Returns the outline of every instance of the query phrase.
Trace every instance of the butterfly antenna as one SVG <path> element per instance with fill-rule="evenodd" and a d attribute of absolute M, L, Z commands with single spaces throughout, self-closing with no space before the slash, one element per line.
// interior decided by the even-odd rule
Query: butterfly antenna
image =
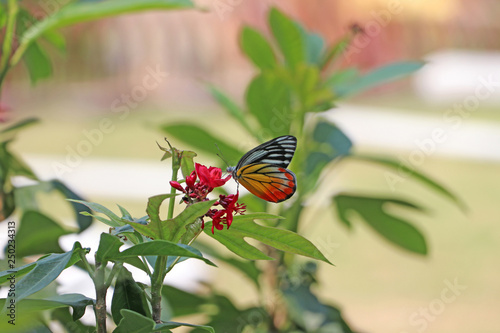
<path fill-rule="evenodd" d="M 225 158 L 224 158 L 222 153 L 217 144 L 215 142 L 215 144 L 216 147 L 219 152 L 219 153 L 215 154 L 228 166 L 226 167 L 230 167 L 230 166 Z"/>

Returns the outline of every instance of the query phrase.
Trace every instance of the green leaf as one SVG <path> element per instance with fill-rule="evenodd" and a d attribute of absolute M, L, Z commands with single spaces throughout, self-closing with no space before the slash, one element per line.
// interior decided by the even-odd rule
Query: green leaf
<path fill-rule="evenodd" d="M 91 216 L 108 225 L 112 227 L 117 227 L 125 225 L 126 221 L 122 219 L 115 214 L 110 210 L 100 204 L 88 202 L 82 200 L 68 199 L 68 201 L 81 204 L 86 206 L 96 212 L 101 213 L 109 217 L 109 220 L 95 215 L 90 214 L 87 212 L 81 212 L 81 214 L 87 216 Z"/>
<path fill-rule="evenodd" d="M 280 217 L 271 214 L 263 213 L 258 213 L 233 217 L 234 218 L 230 228 L 216 232 L 212 235 L 211 228 L 211 222 L 206 224 L 204 231 L 208 235 L 221 243 L 234 253 L 246 259 L 255 260 L 267 260 L 272 259 L 253 246 L 247 243 L 244 238 L 247 237 L 255 239 L 265 244 L 273 247 L 279 250 L 301 255 L 326 262 L 330 263 L 318 249 L 309 241 L 303 237 L 293 232 L 287 230 L 264 226 L 258 224 L 253 221 L 256 219 L 276 219 Z"/>
<path fill-rule="evenodd" d="M 311 112 L 317 103 L 323 103 L 327 100 L 333 99 L 333 94 L 325 89 L 318 89 L 320 76 L 319 71 L 317 67 L 303 64 L 297 67 L 292 83 L 301 102 L 303 112 Z"/>
<path fill-rule="evenodd" d="M 299 64 L 305 61 L 306 53 L 302 34 L 297 24 L 292 20 L 277 9 L 276 8 L 272 8 L 269 15 L 269 24 L 274 37 L 283 55 L 287 65 L 289 68 L 294 69 Z"/>
<path fill-rule="evenodd" d="M 213 257 L 229 265 L 241 273 L 249 279 L 254 284 L 257 289 L 261 289 L 260 288 L 259 278 L 262 272 L 257 266 L 255 261 L 241 260 L 234 258 L 235 257 L 224 256 L 217 251 L 212 247 L 204 245 L 200 242 L 196 242 L 196 246 L 208 256 Z M 247 201 L 241 201 L 246 202 Z M 177 303 L 176 306 L 177 309 Z"/>
<path fill-rule="evenodd" d="M 246 328 L 249 328 L 255 321 L 256 317 L 264 322 L 270 322 L 270 319 L 265 309 L 258 307 L 253 307 L 240 310 L 233 304 L 231 300 L 224 296 L 216 294 L 212 291 L 211 303 L 216 309 L 215 313 L 210 316 L 210 321 L 206 324 L 213 327 L 216 332 L 247 332 Z M 199 333 L 204 332 L 198 328 L 191 331 L 191 333 Z M 250 332 L 265 332 L 263 331 L 256 331 L 251 328 Z"/>
<path fill-rule="evenodd" d="M 51 76 L 52 72 L 52 66 L 50 61 L 47 55 L 37 42 L 33 42 L 26 50 L 23 59 L 27 67 L 30 77 L 31 83 L 36 84 L 38 80 L 46 78 Z"/>
<path fill-rule="evenodd" d="M 309 64 L 319 66 L 321 63 L 321 57 L 323 52 L 324 44 L 324 40 L 321 35 L 316 33 L 308 32 L 302 25 L 297 22 L 295 22 L 300 32 L 303 39 L 303 42 L 305 46 L 306 55 L 306 59 Z"/>
<path fill-rule="evenodd" d="M 87 305 L 93 305 L 95 301 L 94 300 L 83 295 L 74 293 L 75 294 L 64 294 L 52 297 L 47 298 L 46 301 L 55 302 L 69 306 L 73 307 L 73 320 L 75 321 L 81 318 L 85 313 Z"/>
<path fill-rule="evenodd" d="M 54 30 L 49 31 L 49 30 L 44 32 L 43 37 L 43 38 L 60 51 L 65 51 L 66 49 L 66 41 L 64 35 Z"/>
<path fill-rule="evenodd" d="M 200 308 L 208 302 L 205 298 L 195 294 L 187 292 L 169 285 L 164 285 L 162 288 L 162 296 L 169 304 L 173 312 L 173 317 L 177 317 L 189 315 L 196 314 L 200 313 Z"/>
<path fill-rule="evenodd" d="M 47 216 L 37 211 L 27 211 L 22 216 L 19 229 L 16 235 L 17 244 L 16 245 L 16 254 L 20 257 L 37 254 L 54 253 L 58 253 L 63 252 L 59 245 L 58 241 L 60 236 L 66 235 L 72 233 L 63 228 L 57 223 Z"/>
<path fill-rule="evenodd" d="M 33 180 L 38 180 L 38 179 L 29 166 L 24 163 L 21 159 L 13 154 L 8 147 L 11 141 L 0 142 L 0 158 L 1 156 L 0 165 L 0 179 L 3 184 L 5 192 L 5 185 L 6 183 L 10 184 L 10 177 L 15 176 L 23 176 Z M 9 186 L 8 191 L 12 188 Z"/>
<path fill-rule="evenodd" d="M 95 333 L 95 326 L 88 326 L 84 324 L 79 320 L 75 321 L 70 313 L 68 308 L 59 308 L 53 310 L 50 314 L 50 318 L 53 322 L 57 322 L 60 325 L 68 330 L 68 332 L 89 333 Z"/>
<path fill-rule="evenodd" d="M 112 333 L 139 333 L 162 332 L 172 332 L 169 330 L 182 326 L 195 327 L 204 329 L 212 333 L 216 333 L 211 327 L 207 326 L 173 322 L 168 322 L 157 324 L 150 318 L 148 318 L 136 312 L 126 309 L 120 311 L 122 315 L 122 319 L 117 327 Z"/>
<path fill-rule="evenodd" d="M 311 290 L 311 286 L 312 282 L 310 277 L 306 274 L 300 275 L 281 284 L 284 302 L 290 315 L 291 320 L 308 332 L 324 332 L 353 333 L 342 317 L 341 312 L 335 307 L 322 303 Z"/>
<path fill-rule="evenodd" d="M 147 10 L 166 10 L 188 8 L 193 8 L 194 6 L 190 0 L 109 0 L 107 1 L 92 2 L 80 1 L 69 4 L 58 11 L 35 24 L 25 31 L 21 40 L 21 44 L 30 44 L 43 34 L 54 29 L 79 23 L 127 13 L 134 13 Z"/>
<path fill-rule="evenodd" d="M 28 330 L 27 327 L 32 326 L 38 322 L 37 317 L 43 310 L 51 310 L 59 308 L 66 308 L 70 306 L 73 308 L 73 321 L 79 319 L 84 313 L 87 305 L 92 305 L 94 301 L 80 294 L 66 294 L 44 299 L 25 299 L 15 302 L 16 310 L 15 327 L 20 329 L 15 332 L 35 332 L 32 330 Z M 13 324 L 8 324 L 7 320 L 0 322 L 0 329 L 3 332 L 12 332 Z M 6 299 L 0 299 L 0 308 L 4 308 Z"/>
<path fill-rule="evenodd" d="M 177 243 L 186 232 L 187 231 L 186 227 L 200 217 L 207 213 L 210 208 L 215 202 L 217 200 L 212 200 L 210 201 L 205 201 L 196 203 L 189 206 L 177 216 L 175 218 L 163 221 L 156 218 L 146 225 L 131 222 L 127 223 L 143 235 L 153 239 L 162 239 Z M 154 211 L 154 208 L 150 208 L 148 203 L 148 210 Z"/>
<path fill-rule="evenodd" d="M 96 261 L 103 264 L 114 259 L 114 258 L 119 252 L 119 248 L 124 244 L 118 237 L 105 233 L 101 233 L 99 245 L 97 250 L 95 256 Z"/>
<path fill-rule="evenodd" d="M 242 48 L 244 52 L 250 59 L 254 64 L 262 70 L 271 69 L 275 68 L 277 64 L 275 55 L 271 46 L 263 35 L 258 31 L 250 27 L 246 26 L 242 30 L 240 39 Z"/>
<path fill-rule="evenodd" d="M 181 162 L 181 168 L 182 174 L 184 178 L 188 177 L 191 173 L 191 172 L 195 170 L 194 159 L 197 155 L 195 152 L 189 151 L 182 151 Z"/>
<path fill-rule="evenodd" d="M 39 118 L 35 118 L 31 117 L 20 121 L 0 131 L 0 134 L 15 134 L 20 130 L 27 127 L 35 124 L 40 122 Z"/>
<path fill-rule="evenodd" d="M 174 125 L 163 125 L 160 129 L 164 132 L 169 134 L 195 148 L 206 152 L 215 155 L 217 152 L 216 144 L 228 160 L 237 160 L 244 154 L 234 146 L 227 143 L 222 140 L 215 137 L 206 131 L 201 127 L 190 124 L 176 124 Z"/>
<path fill-rule="evenodd" d="M 246 102 L 249 110 L 257 119 L 261 127 L 261 131 L 272 137 L 288 134 L 290 130 L 290 125 L 294 116 L 291 112 L 290 89 L 283 80 L 273 73 L 266 72 L 258 75 L 250 82 L 246 92 Z"/>
<path fill-rule="evenodd" d="M 354 80 L 361 75 L 358 69 L 354 68 L 347 68 L 345 69 L 341 69 L 336 71 L 329 77 L 325 80 L 325 84 L 326 86 L 335 87 L 340 86 L 346 82 L 350 82 Z"/>
<path fill-rule="evenodd" d="M 92 221 L 92 217 L 83 215 L 82 216 L 81 212 L 85 212 L 89 213 L 92 211 L 83 204 L 73 201 L 69 201 L 75 213 L 75 217 L 77 221 L 79 228 L 79 233 L 85 230 L 91 225 Z M 63 183 L 58 180 L 52 180 L 50 182 L 55 190 L 61 193 L 65 198 L 69 199 L 78 200 L 82 200 L 83 198 L 74 192 Z"/>
<path fill-rule="evenodd" d="M 342 38 L 337 42 L 330 46 L 324 57 L 321 61 L 320 66 L 320 68 L 324 69 L 326 67 L 332 62 L 333 62 L 339 58 L 339 56 L 343 54 L 347 49 L 352 40 L 352 35 L 349 34 L 349 35 Z"/>
<path fill-rule="evenodd" d="M 213 333 L 215 333 L 215 331 L 212 327 L 205 325 L 198 325 L 185 323 L 169 321 L 164 323 L 158 324 L 155 325 L 155 331 L 157 330 L 161 330 L 162 332 L 166 329 L 174 329 L 182 326 L 189 327 L 194 327 L 200 330 L 207 331 Z"/>
<path fill-rule="evenodd" d="M 335 85 L 331 86 L 335 93 L 339 96 L 346 96 L 356 94 L 376 86 L 403 78 L 413 73 L 422 67 L 426 63 L 417 61 L 412 61 L 408 62 L 399 62 L 380 67 L 366 74 L 346 82 L 341 82 Z"/>
<path fill-rule="evenodd" d="M 155 256 L 159 255 L 172 256 L 186 257 L 199 259 L 210 265 L 215 266 L 211 261 L 189 250 L 189 247 L 182 244 L 177 244 L 163 240 L 155 240 L 137 244 L 134 245 L 119 253 L 119 249 L 123 244 L 119 238 L 102 232 L 98 251 L 96 253 L 96 261 L 102 262 L 111 261 L 118 261 L 127 262 L 131 259 L 140 256 Z"/>
<path fill-rule="evenodd" d="M 19 280 L 19 278 L 25 275 L 35 268 L 38 265 L 44 265 L 54 260 L 58 260 L 57 258 L 65 254 L 51 254 L 44 256 L 36 261 L 25 265 L 4 271 L 0 272 L 0 284 L 4 284 L 4 283 L 9 281 L 11 277 L 11 274 L 15 274 L 16 279 Z M 74 251 L 71 258 L 66 267 L 66 268 L 71 266 L 81 260 L 80 256 L 78 251 Z M 86 248 L 82 251 L 88 252 Z"/>
<path fill-rule="evenodd" d="M 134 280 L 131 273 L 123 266 L 117 276 L 111 306 L 111 310 L 113 321 L 118 325 L 122 318 L 120 310 L 123 309 L 127 309 L 148 317 L 150 314 L 145 294 L 139 285 Z"/>
<path fill-rule="evenodd" d="M 196 203 L 189 206 L 177 216 L 171 220 L 164 221 L 163 227 L 167 229 L 169 236 L 167 240 L 175 243 L 179 241 L 184 234 L 186 233 L 186 229 L 188 225 L 193 223 L 200 217 L 206 214 L 210 208 L 215 202 L 217 200 L 210 200 Z"/>
<path fill-rule="evenodd" d="M 379 234 L 392 243 L 414 253 L 425 255 L 427 254 L 427 247 L 425 239 L 421 232 L 415 227 L 406 221 L 392 215 L 385 210 L 386 204 L 391 204 L 402 207 L 407 207 L 419 210 L 423 210 L 415 205 L 406 201 L 388 198 L 380 198 L 357 196 L 344 194 L 340 194 L 333 197 L 333 201 L 337 208 L 338 215 L 340 219 L 347 227 L 351 228 L 352 219 L 349 213 L 353 211 L 359 214 L 365 222 L 375 230 Z"/>
<path fill-rule="evenodd" d="M 254 137 L 258 138 L 256 134 L 250 126 L 245 118 L 244 112 L 237 104 L 221 91 L 212 85 L 208 86 L 210 92 L 215 99 L 233 118 L 239 122 L 242 127 L 246 129 L 248 133 L 253 135 Z"/>
<path fill-rule="evenodd" d="M 162 221 L 159 215 L 159 209 L 162 202 L 168 198 L 172 198 L 176 196 L 176 194 L 164 194 L 155 196 L 149 198 L 146 211 L 150 219 L 150 223 L 146 226 L 140 225 L 144 228 L 148 227 L 155 231 L 155 239 L 166 239 L 163 230 L 162 225 Z"/>
<path fill-rule="evenodd" d="M 447 189 L 432 179 L 413 168 L 410 168 L 398 161 L 392 159 L 381 157 L 358 154 L 349 156 L 352 158 L 373 163 L 379 164 L 397 171 L 397 173 L 387 175 L 386 178 L 392 190 L 395 190 L 394 185 L 402 179 L 402 177 L 411 177 L 419 181 L 433 190 L 452 201 L 463 211 L 467 210 L 465 203 L 459 198 Z"/>
<path fill-rule="evenodd" d="M 60 274 L 71 262 L 76 263 L 79 259 L 79 255 L 83 250 L 80 243 L 76 242 L 72 250 L 62 254 L 53 254 L 40 260 L 35 263 L 35 267 L 28 272 L 25 277 L 17 282 L 16 287 L 16 293 L 15 298 L 17 302 L 44 288 L 57 278 Z"/>
<path fill-rule="evenodd" d="M 203 261 L 209 265 L 217 266 L 209 260 L 191 251 L 183 244 L 177 244 L 170 242 L 162 240 L 154 240 L 145 243 L 137 244 L 115 255 L 114 259 L 120 260 L 138 256 L 151 256 L 155 255 L 166 256 L 171 256 L 186 257 L 198 259 Z"/>
<path fill-rule="evenodd" d="M 155 322 L 150 318 L 144 316 L 138 313 L 127 309 L 120 310 L 122 316 L 120 322 L 112 333 L 149 333 L 154 332 Z"/>
<path fill-rule="evenodd" d="M 335 125 L 325 121 L 319 121 L 313 131 L 312 136 L 314 141 L 310 144 L 311 148 L 308 149 L 309 153 L 306 159 L 306 165 L 305 169 L 306 179 L 303 183 L 304 191 L 307 192 L 313 189 L 316 185 L 322 171 L 326 165 L 338 158 L 349 154 L 352 147 L 352 141 L 337 127 Z"/>

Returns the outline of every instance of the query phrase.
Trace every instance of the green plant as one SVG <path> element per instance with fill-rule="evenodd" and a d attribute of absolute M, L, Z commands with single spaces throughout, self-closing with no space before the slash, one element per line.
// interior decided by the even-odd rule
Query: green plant
<path fill-rule="evenodd" d="M 352 32 L 333 45 L 327 46 L 320 35 L 307 31 L 299 22 L 292 20 L 274 7 L 269 13 L 269 25 L 274 43 L 270 42 L 262 33 L 248 26 L 243 28 L 240 35 L 240 44 L 243 51 L 256 68 L 256 73 L 246 88 L 244 108 L 240 106 L 215 86 L 210 85 L 209 90 L 221 106 L 236 122 L 240 129 L 245 131 L 258 142 L 281 135 L 292 134 L 298 138 L 298 147 L 290 168 L 297 176 L 297 191 L 290 203 L 278 206 L 278 214 L 286 218 L 269 225 L 296 232 L 304 216 L 304 202 L 313 195 L 328 171 L 347 159 L 379 165 L 395 172 L 403 171 L 406 177 L 416 180 L 461 206 L 460 201 L 447 189 L 418 171 L 405 166 L 390 158 L 353 153 L 351 140 L 336 125 L 325 118 L 321 112 L 334 108 L 337 101 L 375 86 L 407 76 L 423 66 L 423 62 L 415 61 L 393 63 L 366 73 L 360 73 L 356 68 L 330 69 L 341 63 L 344 52 L 358 30 Z M 254 332 L 329 332 L 335 329 L 340 332 L 351 332 L 335 307 L 321 302 L 310 289 L 311 285 L 317 282 L 315 277 L 316 269 L 313 264 L 302 264 L 291 255 L 270 252 L 277 260 L 269 263 L 265 271 L 244 266 L 238 261 L 233 261 L 211 250 L 211 254 L 226 261 L 236 269 L 243 271 L 259 290 L 261 277 L 265 276 L 271 290 L 271 302 L 264 302 L 255 308 L 237 309 L 230 300 L 214 292 L 211 300 L 219 309 L 219 313 L 234 312 L 233 317 L 242 319 L 241 330 L 253 328 Z M 421 255 L 426 255 L 428 250 L 424 236 L 412 223 L 384 210 L 386 203 L 421 210 L 420 206 L 406 200 L 389 195 L 371 196 L 354 193 L 331 194 L 331 205 L 342 224 L 350 229 L 353 222 L 351 213 L 356 213 L 382 237 L 402 249 Z M 161 130 L 169 135 L 185 142 L 199 150 L 214 153 L 213 142 L 217 144 L 230 161 L 235 161 L 244 154 L 232 143 L 223 140 L 195 124 L 184 122 L 175 124 L 169 123 L 161 126 Z M 266 208 L 265 202 L 252 196 L 241 198 L 250 208 L 260 212 Z M 208 324 L 221 331 L 229 329 L 217 314 L 213 316 Z M 261 315 L 261 320 L 252 323 L 248 314 L 256 311 Z"/>
<path fill-rule="evenodd" d="M 285 230 L 257 224 L 255 220 L 275 220 L 281 217 L 265 213 L 243 214 L 245 210 L 243 204 L 237 203 L 238 195 L 221 195 L 219 200 L 210 200 L 208 196 L 214 188 L 222 186 L 231 177 L 221 178 L 222 170 L 193 163 L 194 153 L 170 148 L 165 150 L 164 158 L 170 158 L 172 162 L 171 193 L 150 197 L 146 208 L 147 216 L 134 219 L 127 210 L 120 206 L 121 217 L 99 204 L 76 200 L 70 202 L 85 205 L 100 215 L 83 212 L 85 217 L 93 217 L 111 227 L 109 233 L 102 233 L 95 257 L 95 265 L 86 260 L 91 249 L 84 249 L 79 242 L 75 242 L 72 250 L 65 253 L 51 253 L 30 264 L 0 272 L 0 283 L 8 283 L 12 277 L 20 280 L 15 288 L 15 293 L 0 301 L 2 312 L 9 311 L 9 304 L 15 304 L 18 314 L 16 325 L 22 329 L 44 326 L 44 321 L 39 311 L 71 306 L 73 310 L 73 318 L 66 318 L 65 326 L 78 327 L 84 326 L 79 320 L 84 313 L 86 305 L 93 305 L 96 319 L 97 332 L 106 332 L 106 320 L 109 315 L 117 326 L 114 332 L 131 332 L 136 328 L 145 331 L 168 331 L 179 326 L 189 326 L 211 332 L 216 332 L 208 325 L 195 325 L 168 321 L 162 314 L 162 296 L 171 297 L 170 292 L 165 292 L 163 284 L 166 276 L 176 265 L 190 258 L 201 260 L 210 265 L 216 265 L 204 257 L 200 251 L 191 246 L 203 231 L 243 258 L 267 260 L 273 259 L 253 246 L 244 242 L 243 237 L 253 238 L 272 248 L 330 263 L 313 244 L 298 234 Z M 96 300 L 80 294 L 69 294 L 37 299 L 28 297 L 45 288 L 57 278 L 63 270 L 76 264 L 87 271 L 95 286 Z M 150 287 L 136 282 L 124 264 L 133 266 L 145 272 L 151 279 Z M 185 193 L 182 202 L 186 208 L 174 218 L 174 205 L 178 200 L 176 189 Z M 106 308 L 107 290 L 114 284 L 114 290 L 110 314 Z M 166 219 L 160 218 L 160 206 L 166 200 L 170 201 Z M 182 187 L 177 178 L 179 170 L 183 172 L 186 188 Z M 227 224 L 227 229 L 213 227 L 217 223 Z M 124 243 L 132 245 L 120 252 Z M 0 328 L 7 328 L 9 323 L 0 323 Z M 180 295 L 178 290 L 171 289 L 174 295 Z M 176 302 L 171 302 L 171 308 L 176 309 Z M 211 222 L 204 222 L 205 217 L 212 218 Z M 180 305 L 186 301 L 179 300 Z"/>

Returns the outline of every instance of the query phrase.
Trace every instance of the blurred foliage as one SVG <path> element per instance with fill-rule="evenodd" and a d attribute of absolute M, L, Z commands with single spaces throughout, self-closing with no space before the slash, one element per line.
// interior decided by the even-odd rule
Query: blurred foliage
<path fill-rule="evenodd" d="M 316 263 L 300 263 L 293 255 L 298 254 L 326 262 L 330 262 L 315 246 L 297 233 L 305 201 L 314 195 L 329 170 L 346 158 L 377 164 L 393 170 L 402 168 L 396 160 L 374 156 L 354 155 L 352 141 L 339 127 L 323 118 L 321 112 L 331 109 L 339 99 L 408 75 L 424 65 L 418 61 L 398 62 L 363 74 L 354 68 L 331 71 L 332 66 L 341 59 L 357 31 L 353 31 L 334 44 L 328 46 L 322 36 L 309 31 L 274 7 L 268 17 L 272 40 L 250 26 L 242 28 L 240 39 L 241 48 L 258 71 L 246 88 L 244 108 L 215 86 L 208 87 L 213 96 L 242 129 L 258 142 L 285 134 L 297 136 L 299 144 L 291 168 L 297 173 L 298 191 L 290 201 L 279 206 L 278 212 L 284 219 L 263 212 L 267 204 L 251 195 L 241 199 L 256 213 L 235 218 L 232 228 L 217 234 L 207 233 L 245 260 L 228 257 L 210 247 L 199 245 L 207 253 L 244 274 L 260 295 L 261 304 L 242 308 L 235 305 L 232 299 L 213 290 L 203 296 L 168 287 L 160 288 L 166 274 L 178 263 L 189 258 L 201 260 L 209 265 L 216 265 L 190 244 L 196 236 L 188 226 L 199 222 L 199 217 L 215 202 L 209 201 L 189 205 L 179 216 L 173 217 L 173 205 L 169 207 L 169 219 L 161 220 L 158 209 L 164 200 L 175 201 L 175 192 L 150 198 L 146 217 L 134 218 L 123 207 L 119 207 L 121 216 L 98 204 L 86 202 L 59 180 L 40 181 L 33 172 L 9 147 L 17 132 L 37 121 L 29 119 L 0 130 L 0 212 L 3 221 L 16 212 L 20 217 L 16 238 L 22 238 L 17 249 L 19 257 L 42 254 L 38 260 L 22 265 L 23 257 L 13 266 L 6 260 L 1 262 L 0 283 L 8 285 L 15 273 L 16 293 L 0 301 L 0 308 L 4 316 L 15 297 L 18 315 L 15 329 L 6 320 L 0 323 L 1 332 L 48 331 L 48 320 L 58 321 L 66 331 L 96 331 L 80 322 L 88 304 L 94 306 L 98 333 L 106 331 L 106 317 L 112 318 L 117 326 L 115 332 L 168 332 L 180 326 L 194 327 L 193 332 L 351 332 L 338 307 L 327 303 L 315 294 L 313 286 L 318 284 Z M 154 9 L 168 10 L 194 7 L 190 0 L 132 0 L 70 1 L 37 21 L 20 1 L 8 0 L 0 3 L 0 26 L 5 32 L 0 63 L 0 89 L 10 69 L 23 60 L 33 84 L 52 75 L 52 64 L 45 49 L 47 44 L 64 51 L 66 41 L 56 29 L 82 22 L 121 14 Z M 340 222 L 350 229 L 353 223 L 351 212 L 356 213 L 382 237 L 400 248 L 422 255 L 428 253 L 425 238 L 413 224 L 385 209 L 387 204 L 422 210 L 419 205 L 386 195 L 378 197 L 352 193 L 331 194 L 331 202 Z M 201 151 L 213 152 L 214 141 L 231 161 L 235 161 L 244 153 L 232 143 L 220 139 L 209 131 L 189 123 L 161 125 L 161 130 Z M 87 271 L 96 286 L 96 300 L 77 294 L 54 295 L 43 298 L 36 298 L 36 292 L 49 287 L 65 269 L 75 265 Z M 82 232 L 91 225 L 92 217 L 111 226 L 111 233 L 102 233 L 92 266 L 86 259 L 89 250 L 76 241 L 71 251 L 63 252 L 58 243 L 59 237 L 74 232 Z M 67 198 L 76 215 L 77 228 L 70 230 L 63 227 L 38 205 L 38 193 L 56 192 Z M 205 313 L 204 305 L 216 310 L 209 313 L 206 326 L 154 320 L 158 296 L 153 293 L 158 290 L 169 305 L 172 316 Z M 414 169 L 407 169 L 405 174 L 460 205 L 459 200 L 443 186 Z M 175 176 L 180 168 L 185 178 L 193 167 L 193 152 L 177 157 L 178 151 L 170 149 Z M 151 279 L 151 292 L 146 291 L 148 287 L 135 281 L 123 264 L 128 264 L 144 271 Z M 106 291 L 114 283 L 115 289 L 109 314 L 105 307 Z M 16 186 L 12 178 L 21 176 L 30 179 L 32 185 Z M 263 269 L 248 259 L 274 259 Z M 251 237 L 263 243 L 259 248 L 246 242 L 244 237 Z M 253 219 L 261 219 L 266 225 L 256 224 Z M 51 311 L 50 318 L 43 315 L 42 311 Z M 130 246 L 120 252 L 125 243 Z"/>
<path fill-rule="evenodd" d="M 268 22 L 272 36 L 268 39 L 259 31 L 249 26 L 243 28 L 240 35 L 240 43 L 242 50 L 255 67 L 256 73 L 246 88 L 244 106 L 240 106 L 221 90 L 211 84 L 208 88 L 214 98 L 241 129 L 259 142 L 290 133 L 298 138 L 298 146 L 290 168 L 297 176 L 297 193 L 286 203 L 279 205 L 278 214 L 286 218 L 276 222 L 268 221 L 269 225 L 282 227 L 291 231 L 298 231 L 305 201 L 316 193 L 317 189 L 326 178 L 328 172 L 345 158 L 382 165 L 394 172 L 403 167 L 406 176 L 415 180 L 460 205 L 460 201 L 447 189 L 417 170 L 402 166 L 395 160 L 386 157 L 357 155 L 353 151 L 353 144 L 349 137 L 337 126 L 323 117 L 322 112 L 334 108 L 337 101 L 379 85 L 408 76 L 423 66 L 423 61 L 406 61 L 389 64 L 361 74 L 356 68 L 330 69 L 337 68 L 355 35 L 363 32 L 355 29 L 332 45 L 327 45 L 322 36 L 306 30 L 300 23 L 291 19 L 274 7 L 269 13 Z M 293 257 L 268 250 L 269 254 L 278 260 L 268 263 L 266 271 L 274 273 L 270 294 L 278 298 L 269 308 L 263 304 L 258 307 L 261 319 L 253 322 L 245 319 L 254 308 L 238 309 L 231 300 L 212 291 L 211 303 L 219 309 L 208 324 L 223 332 L 226 326 L 218 317 L 225 313 L 233 313 L 232 317 L 241 319 L 240 332 L 352 332 L 336 307 L 325 303 L 316 296 L 309 286 L 315 282 L 316 271 L 303 271 L 311 262 L 303 266 Z M 427 255 L 427 245 L 424 234 L 412 223 L 385 210 L 387 204 L 404 206 L 423 211 L 419 206 L 404 199 L 391 197 L 391 195 L 369 196 L 353 193 L 336 193 L 331 195 L 331 205 L 343 225 L 351 229 L 354 212 L 383 238 L 399 248 L 422 255 Z M 234 143 L 219 138 L 205 129 L 188 122 L 174 124 L 168 123 L 159 127 L 167 134 L 185 142 L 200 151 L 215 153 L 213 143 L 217 144 L 228 159 L 235 162 L 244 154 Z M 249 270 L 246 275 L 260 289 L 264 274 L 269 280 L 269 272 Z M 266 206 L 261 199 L 248 195 L 241 198 L 252 209 L 259 210 Z M 236 269 L 242 271 L 241 263 L 224 261 Z M 238 254 L 232 244 L 224 244 Z M 227 233 L 215 237 L 226 237 L 236 226 Z M 215 258 L 225 258 L 220 254 L 215 254 Z M 238 244 L 243 247 L 249 244 Z"/>

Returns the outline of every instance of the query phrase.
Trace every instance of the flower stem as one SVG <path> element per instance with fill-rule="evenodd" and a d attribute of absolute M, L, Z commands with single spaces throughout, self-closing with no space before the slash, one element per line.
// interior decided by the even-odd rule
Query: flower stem
<path fill-rule="evenodd" d="M 166 274 L 165 271 L 166 270 L 167 256 L 158 256 L 155 266 L 154 272 L 151 281 L 151 283 L 152 314 L 153 320 L 157 323 L 161 323 L 161 294 L 163 283 L 164 278 Z"/>
<path fill-rule="evenodd" d="M 107 315 L 106 310 L 106 298 L 107 288 L 105 282 L 105 270 L 106 266 L 100 263 L 96 262 L 96 269 L 94 278 L 94 282 L 96 293 L 96 298 L 95 311 L 97 327 L 97 333 L 106 333 L 106 319 Z"/>
<path fill-rule="evenodd" d="M 167 273 L 167 256 L 158 256 L 155 265 L 154 271 L 151 280 L 151 298 L 152 314 L 153 320 L 157 323 L 161 323 L 161 294 L 164 280 Z M 172 174 L 171 181 L 177 181 L 177 177 L 180 166 L 180 159 L 175 149 L 171 146 L 169 142 L 167 141 L 172 153 Z M 175 205 L 175 196 L 169 199 L 169 205 L 167 219 L 172 219 L 173 217 Z M 175 195 L 175 188 L 171 187 L 170 193 Z"/>

